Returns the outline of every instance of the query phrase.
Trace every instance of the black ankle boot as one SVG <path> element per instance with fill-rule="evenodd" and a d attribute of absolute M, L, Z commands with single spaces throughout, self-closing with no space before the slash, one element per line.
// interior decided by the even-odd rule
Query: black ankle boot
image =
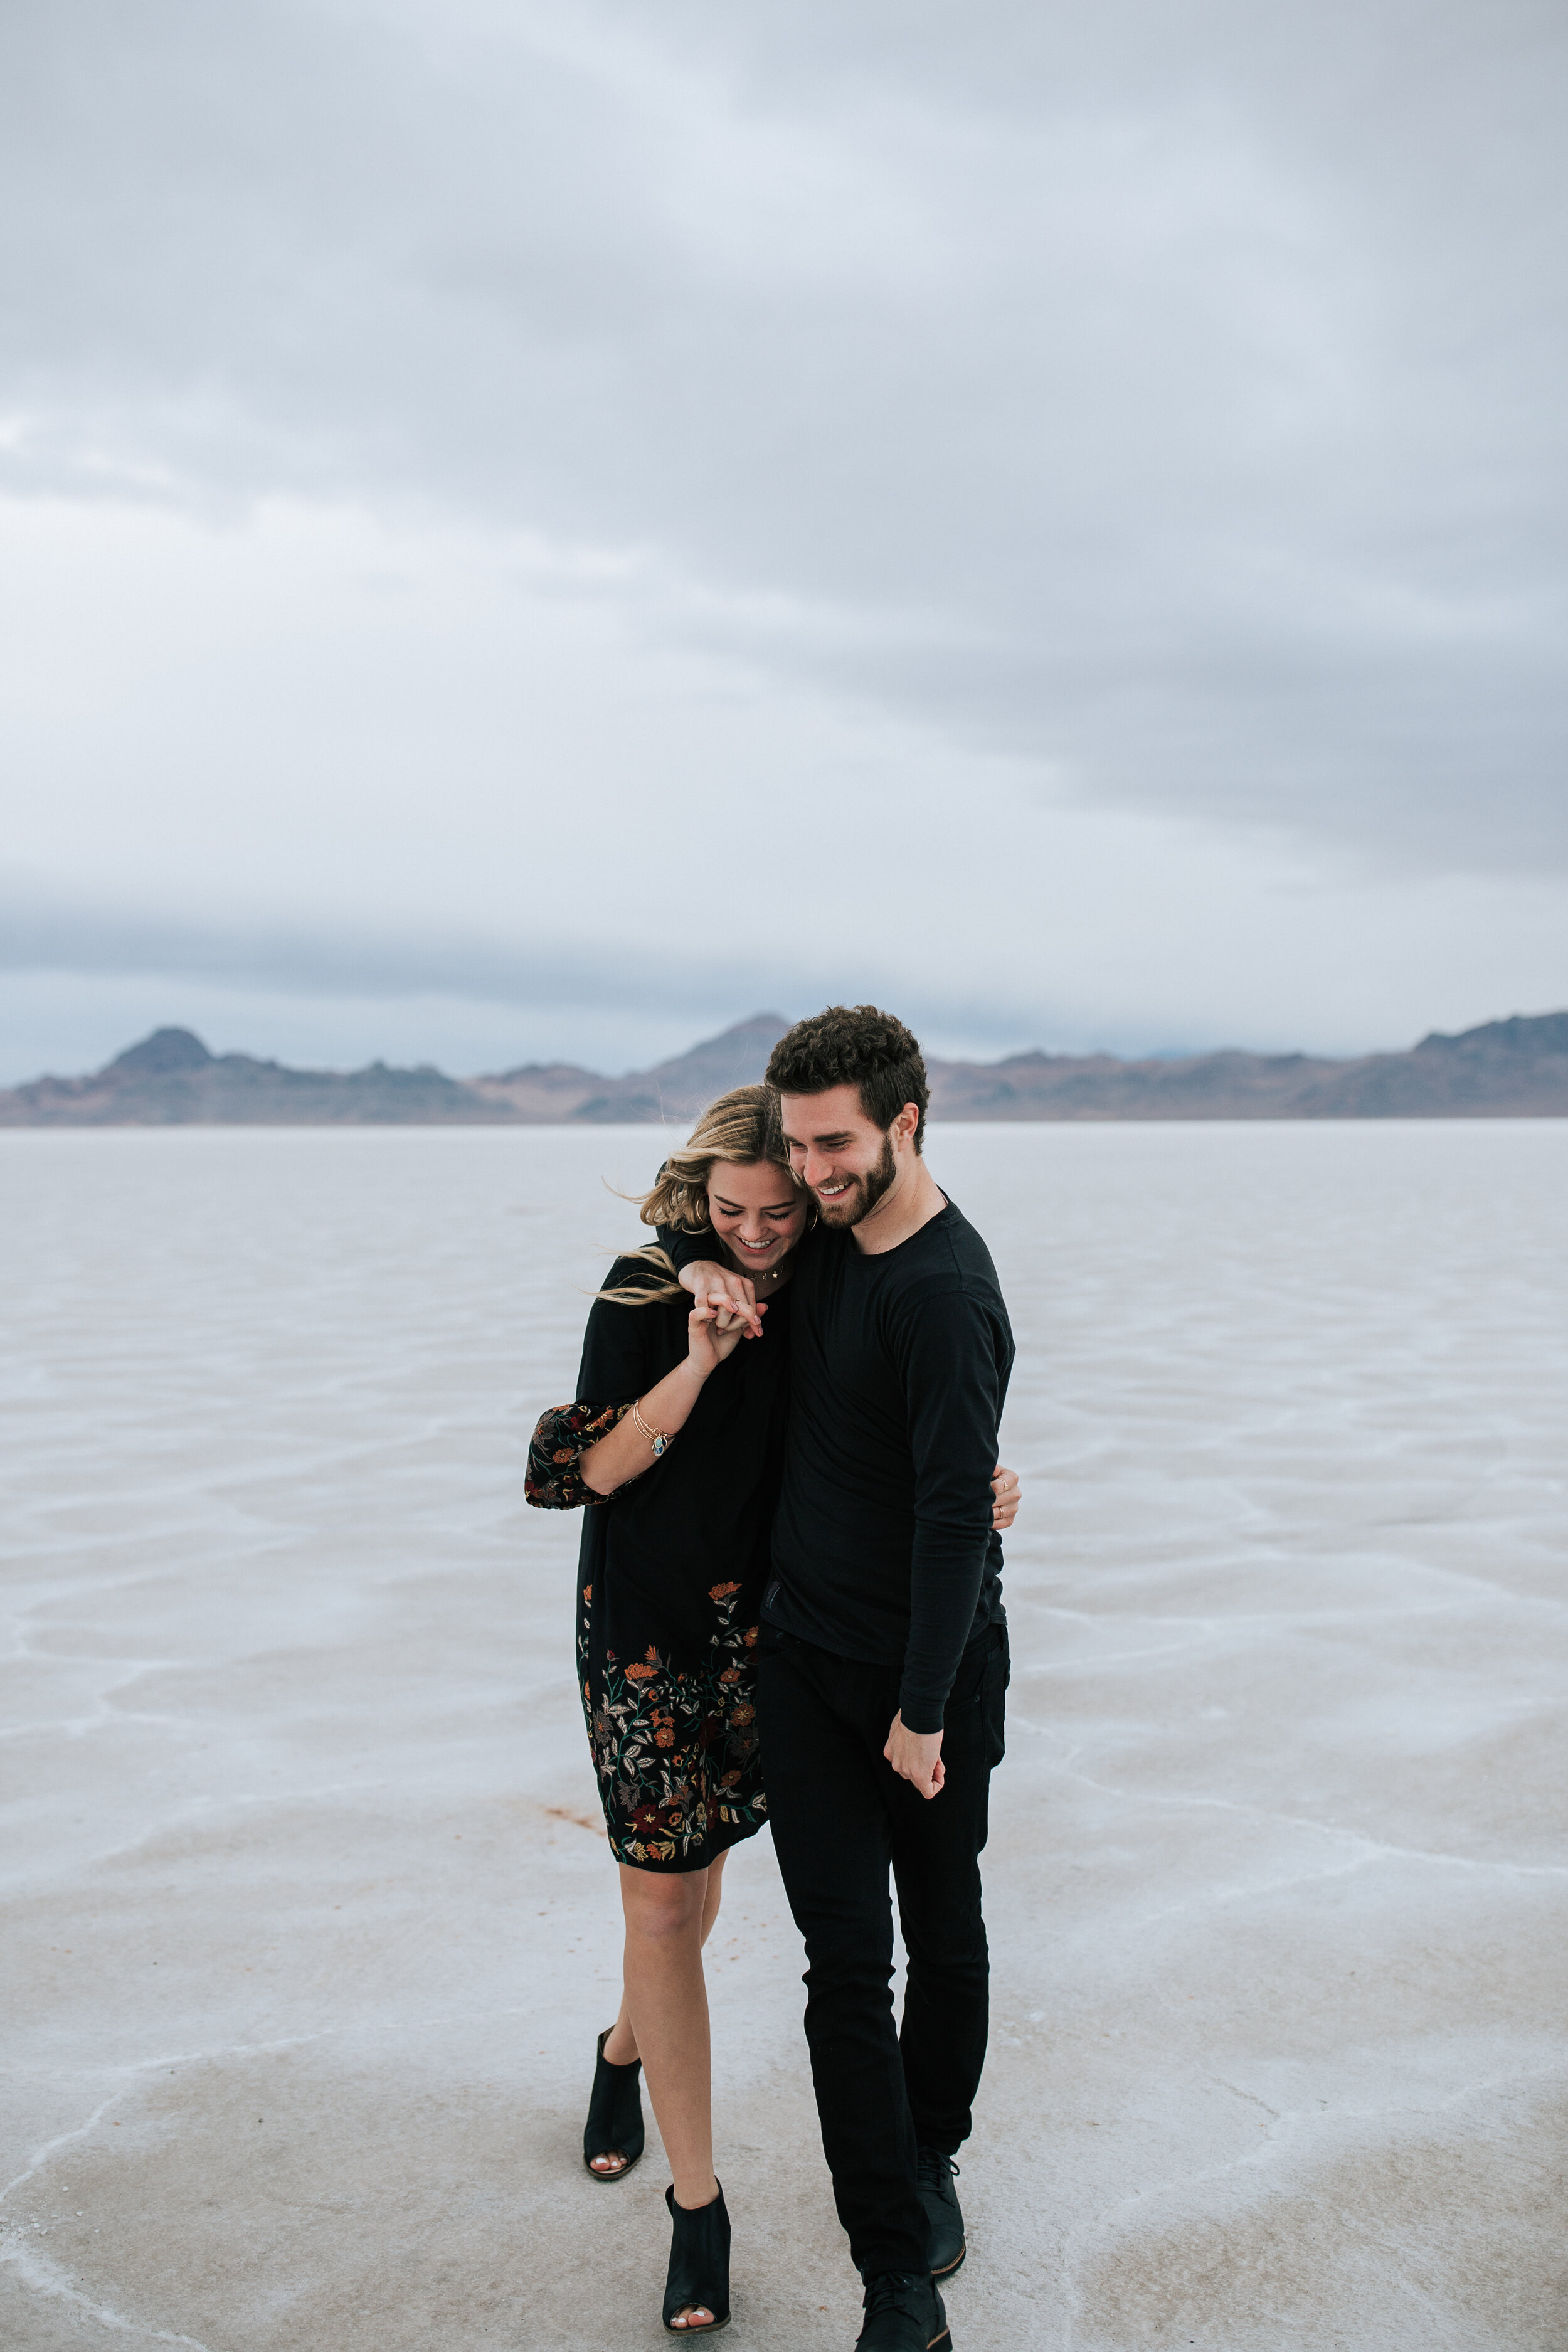
<path fill-rule="evenodd" d="M 618 2066 L 605 2058 L 605 2044 L 613 2027 L 598 2035 L 595 2077 L 584 2137 L 584 2164 L 596 2181 L 620 2180 L 633 2168 L 644 2151 L 645 2135 L 640 2096 L 640 2060 Z M 593 2158 L 618 2154 L 626 2159 L 616 2170 L 595 2171 Z"/>
<path fill-rule="evenodd" d="M 883 2273 L 867 2279 L 864 2297 L 865 2323 L 857 2342 L 857 2352 L 951 2352 L 952 2340 L 941 2296 L 928 2273 Z"/>
<path fill-rule="evenodd" d="M 686 2209 L 676 2202 L 672 2185 L 666 2192 L 666 2202 L 672 2218 L 673 2232 L 663 2308 L 663 2323 L 667 2331 L 677 2336 L 702 2336 L 728 2325 L 731 2316 L 729 2279 L 731 2225 L 721 2184 L 716 2199 L 700 2209 Z M 713 2313 L 710 2324 L 675 2326 L 674 2315 L 684 2308 L 700 2306 Z"/>
<path fill-rule="evenodd" d="M 953 2180 L 959 2168 L 944 2151 L 922 2146 L 918 2152 L 918 2189 L 927 2225 L 928 2260 L 932 2279 L 944 2279 L 955 2273 L 963 2265 L 966 2253 L 966 2233 Z"/>

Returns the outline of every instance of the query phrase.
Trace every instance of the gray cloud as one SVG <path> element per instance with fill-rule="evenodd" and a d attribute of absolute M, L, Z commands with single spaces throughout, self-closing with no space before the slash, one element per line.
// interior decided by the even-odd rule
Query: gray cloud
<path fill-rule="evenodd" d="M 38 2 L 0 23 L 0 397 L 17 419 L 5 475 L 14 488 L 218 503 L 270 491 L 409 497 L 593 546 L 647 548 L 699 585 L 686 630 L 1037 762 L 1056 789 L 1096 804 L 1164 809 L 1344 845 L 1379 868 L 1535 873 L 1568 863 L 1563 772 L 1564 17 L 1554 5 L 1109 0 L 1103 7 L 770 5 L 413 7 Z"/>
<path fill-rule="evenodd" d="M 333 1041 L 292 1045 L 297 1058 L 355 1058 L 339 1041 L 360 1034 L 379 1002 L 405 1031 L 421 1026 L 418 1007 L 445 1006 L 443 1031 L 489 1035 L 488 1065 L 565 1055 L 616 1071 L 633 1036 L 649 1036 L 638 1066 L 729 1025 L 744 1012 L 780 1007 L 787 1018 L 845 996 L 896 1001 L 938 1051 L 961 1048 L 997 1054 L 1018 1047 L 1025 1032 L 938 964 L 921 985 L 868 956 L 828 965 L 809 954 L 715 955 L 667 947 L 651 964 L 646 948 L 590 940 L 577 951 L 550 945 L 505 947 L 486 937 L 320 926 L 201 922 L 63 898 L 28 881 L 0 878 L 0 975 L 64 975 L 91 982 L 122 982 L 132 1025 L 145 1019 L 145 982 L 171 990 L 173 1010 L 215 1000 L 245 1050 L 279 1051 L 268 1036 L 282 1016 L 292 1036 Z M 0 1084 L 37 1075 L 36 1064 L 0 1041 Z M 98 1044 L 77 1052 L 90 1064 L 129 1041 L 118 1029 L 104 1034 L 98 1013 Z M 398 1051 L 373 1030 L 357 1057 Z M 300 1000 L 314 1003 L 318 1013 L 300 1024 Z M 519 1017 L 516 1035 L 508 1034 L 507 1014 Z"/>
<path fill-rule="evenodd" d="M 646 959 L 606 955 L 597 943 L 578 952 L 503 947 L 488 939 L 232 922 L 223 925 L 148 916 L 55 898 L 25 887 L 0 890 L 0 971 L 182 977 L 239 990 L 275 991 L 368 999 L 441 996 L 499 1006 L 605 1010 L 623 1005 L 647 979 Z M 752 966 L 672 952 L 661 959 L 658 977 L 658 1002 L 668 1015 L 700 1021 L 721 1008 L 727 1020 L 735 992 L 750 990 L 759 1004 L 798 982 L 799 970 L 759 958 Z"/>

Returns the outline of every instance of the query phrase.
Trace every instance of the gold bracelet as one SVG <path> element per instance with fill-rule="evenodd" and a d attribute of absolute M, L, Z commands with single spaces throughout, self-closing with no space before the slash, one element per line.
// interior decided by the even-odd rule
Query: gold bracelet
<path fill-rule="evenodd" d="M 666 1433 L 654 1429 L 645 1421 L 640 1409 L 640 1401 L 634 1401 L 632 1409 L 635 1422 L 641 1432 L 649 1440 L 655 1458 L 661 1457 L 673 1439 L 674 1433 Z"/>

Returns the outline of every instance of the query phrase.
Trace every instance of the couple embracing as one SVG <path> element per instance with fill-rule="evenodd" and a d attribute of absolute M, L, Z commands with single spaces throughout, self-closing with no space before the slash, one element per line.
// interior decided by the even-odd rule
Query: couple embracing
<path fill-rule="evenodd" d="M 543 1415 L 530 1451 L 528 1499 L 549 1507 L 586 1507 L 579 1578 L 578 1676 L 626 1917 L 624 1994 L 616 2022 L 600 2037 L 583 2155 L 595 2179 L 623 2179 L 644 2148 L 639 2076 L 645 2074 L 672 2174 L 666 2329 L 693 2336 L 727 2324 L 731 2221 L 713 2168 L 708 2012 L 700 1949 L 718 1913 L 726 1853 L 767 1822 L 808 1961 L 805 2032 L 837 2208 L 865 2288 L 860 2352 L 944 2352 L 951 2341 L 939 2286 L 966 2254 L 952 2158 L 967 2136 L 986 2043 L 988 1967 L 978 1858 L 986 1838 L 989 1773 L 1001 1758 L 1007 1656 L 998 1533 L 1016 1514 L 1017 1479 L 996 1463 L 997 1430 L 1014 1351 L 1007 1317 L 986 1245 L 931 1176 L 922 1156 L 928 1082 L 916 1039 L 889 1014 L 837 1006 L 795 1025 L 773 1049 L 765 1086 L 739 1088 L 710 1106 L 640 1207 L 658 1242 L 618 1260 L 590 1313 L 576 1402 Z M 908 1963 L 901 2029 L 893 2024 L 890 1865 Z"/>

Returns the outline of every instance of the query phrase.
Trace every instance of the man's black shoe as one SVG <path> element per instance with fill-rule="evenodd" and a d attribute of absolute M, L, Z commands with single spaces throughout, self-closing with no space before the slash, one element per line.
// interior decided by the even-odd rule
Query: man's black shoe
<path fill-rule="evenodd" d="M 929 2277 L 924 2274 L 884 2273 L 867 2280 L 864 2297 L 865 2322 L 857 2342 L 857 2352 L 950 2352 L 952 2340 L 941 2296 Z"/>
<path fill-rule="evenodd" d="M 952 2179 L 959 2168 L 945 2152 L 927 2147 L 918 2149 L 918 2189 L 926 2219 L 930 2270 L 932 2279 L 947 2278 L 957 2272 L 966 2258 L 966 2242 L 964 2225 Z"/>

